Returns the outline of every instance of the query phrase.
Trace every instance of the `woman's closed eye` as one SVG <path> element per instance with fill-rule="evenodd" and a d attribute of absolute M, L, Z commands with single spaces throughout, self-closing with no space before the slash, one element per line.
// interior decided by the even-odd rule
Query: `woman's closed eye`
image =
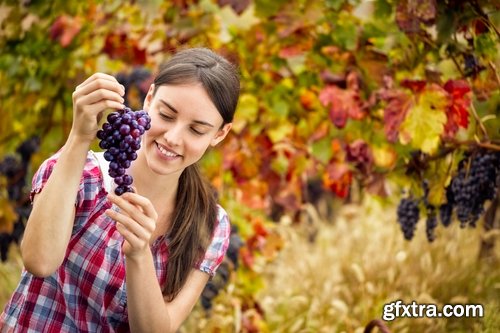
<path fill-rule="evenodd" d="M 169 121 L 174 120 L 174 117 L 171 116 L 167 114 L 163 113 L 160 112 L 159 115 L 164 119 Z"/>
<path fill-rule="evenodd" d="M 191 131 L 196 135 L 201 136 L 205 134 L 205 132 L 203 132 L 193 127 L 191 127 Z"/>
<path fill-rule="evenodd" d="M 160 112 L 159 114 L 161 118 L 165 119 L 165 120 L 170 122 L 175 120 L 175 117 L 171 116 L 167 114 L 163 113 Z M 205 131 L 203 131 L 194 127 L 192 127 L 190 128 L 193 133 L 194 134 L 198 136 L 202 136 L 202 135 L 206 134 Z"/>

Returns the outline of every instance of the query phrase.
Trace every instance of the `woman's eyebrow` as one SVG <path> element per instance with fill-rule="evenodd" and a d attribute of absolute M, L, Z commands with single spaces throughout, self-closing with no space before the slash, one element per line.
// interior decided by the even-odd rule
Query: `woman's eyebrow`
<path fill-rule="evenodd" d="M 178 111 L 171 105 L 164 100 L 163 99 L 159 99 L 159 101 L 163 103 L 164 105 L 170 109 L 175 113 L 178 113 Z"/>
<path fill-rule="evenodd" d="M 164 100 L 162 99 L 160 99 L 158 100 L 171 110 L 175 113 L 177 114 L 178 112 L 174 107 Z M 213 127 L 215 126 L 207 122 L 199 120 L 195 120 L 194 123 L 206 126 Z"/>

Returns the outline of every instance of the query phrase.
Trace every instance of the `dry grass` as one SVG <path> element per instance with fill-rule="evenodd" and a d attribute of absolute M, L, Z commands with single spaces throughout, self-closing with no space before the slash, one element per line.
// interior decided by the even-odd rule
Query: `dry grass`
<path fill-rule="evenodd" d="M 437 230 L 437 240 L 431 244 L 426 241 L 423 220 L 419 223 L 415 239 L 410 242 L 404 240 L 395 221 L 394 206 L 385 206 L 372 199 L 359 206 L 345 206 L 339 210 L 332 223 L 320 223 L 315 243 L 310 242 L 304 225 L 294 227 L 285 221 L 276 227 L 285 240 L 285 247 L 274 261 L 266 266 L 255 283 L 265 282 L 256 296 L 262 307 L 264 315 L 263 320 L 253 320 L 258 329 L 263 332 L 362 332 L 364 327 L 370 320 L 382 317 L 383 304 L 398 300 L 405 302 L 434 303 L 441 306 L 447 303 L 481 303 L 485 309 L 485 318 L 399 318 L 387 323 L 392 332 L 500 332 L 500 273 L 498 261 L 481 261 L 477 259 L 482 229 L 462 230 L 456 224 L 447 229 L 439 226 Z M 237 277 L 233 275 L 233 283 L 218 297 L 212 315 L 208 317 L 197 307 L 184 326 L 181 332 L 238 332 L 242 330 L 241 319 L 248 322 L 260 316 L 253 310 L 245 311 L 242 291 L 238 289 L 240 284 Z M 2 306 L 17 282 L 20 263 L 15 251 L 8 264 L 0 264 L 0 305 Z M 496 257 L 500 258 L 498 233 L 489 235 L 497 238 Z"/>
<path fill-rule="evenodd" d="M 6 303 L 9 299 L 13 291 L 17 285 L 19 281 L 22 267 L 22 263 L 20 255 L 18 246 L 11 243 L 8 259 L 5 263 L 0 261 L 0 311 L 2 311 Z"/>
<path fill-rule="evenodd" d="M 309 229 L 303 224 L 297 227 L 283 221 L 278 227 L 285 240 L 285 247 L 273 263 L 266 266 L 263 272 L 264 288 L 256 296 L 263 309 L 264 321 L 253 320 L 261 332 L 329 332 L 361 332 L 370 320 L 382 317 L 384 304 L 398 300 L 405 302 L 434 303 L 441 306 L 447 303 L 459 304 L 472 303 L 485 305 L 485 318 L 399 318 L 387 323 L 392 332 L 500 332 L 500 273 L 498 261 L 478 261 L 482 229 L 461 230 L 456 224 L 446 229 L 439 225 L 437 231 L 437 240 L 430 245 L 425 238 L 424 221 L 419 222 L 415 239 L 410 242 L 404 240 L 395 219 L 395 205 L 385 206 L 373 200 L 369 200 L 362 205 L 342 207 L 331 223 L 321 223 L 314 244 L 309 241 Z M 238 287 L 239 282 L 235 280 L 226 291 L 219 296 L 211 316 L 207 318 L 198 308 L 184 326 L 183 332 L 241 332 L 241 317 L 250 322 L 258 316 L 254 310 L 245 311 Z M 489 236 L 497 238 L 496 257 L 500 258 L 498 233 Z"/>
<path fill-rule="evenodd" d="M 387 323 L 393 332 L 500 332 L 500 273 L 498 261 L 481 262 L 477 260 L 482 229 L 463 230 L 455 225 L 447 229 L 440 226 L 437 231 L 437 240 L 430 245 L 425 238 L 425 222 L 421 221 L 418 226 L 415 239 L 410 242 L 404 240 L 395 219 L 394 208 L 383 206 L 375 201 L 368 201 L 362 206 L 344 206 L 331 225 L 322 225 L 315 243 L 311 244 L 298 232 L 290 227 L 280 227 L 287 238 L 287 246 L 278 259 L 266 269 L 267 287 L 260 295 L 269 328 L 271 332 L 362 332 L 362 328 L 372 319 L 382 317 L 383 304 L 401 299 L 405 302 L 434 303 L 441 306 L 447 303 L 480 303 L 484 305 L 486 314 L 482 319 L 401 318 Z M 498 244 L 495 250 L 498 259 L 500 253 Z"/>

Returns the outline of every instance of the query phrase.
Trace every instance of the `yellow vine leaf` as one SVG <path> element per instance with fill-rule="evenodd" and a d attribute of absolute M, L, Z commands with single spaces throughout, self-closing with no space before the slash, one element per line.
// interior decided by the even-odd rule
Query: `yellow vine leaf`
<path fill-rule="evenodd" d="M 248 124 L 256 121 L 258 114 L 258 109 L 259 107 L 257 98 L 253 94 L 241 94 L 238 105 L 237 112 L 238 117 L 235 117 L 235 120 L 233 124 L 233 129 L 236 133 L 240 133 L 243 128 Z"/>
<path fill-rule="evenodd" d="M 449 101 L 444 90 L 436 85 L 433 85 L 417 97 L 416 103 L 409 111 L 400 128 L 400 140 L 402 144 L 411 144 L 412 148 L 420 149 L 422 152 L 432 154 L 438 149 L 440 141 L 440 137 L 443 132 L 445 124 L 447 120 L 445 109 L 448 105 Z"/>

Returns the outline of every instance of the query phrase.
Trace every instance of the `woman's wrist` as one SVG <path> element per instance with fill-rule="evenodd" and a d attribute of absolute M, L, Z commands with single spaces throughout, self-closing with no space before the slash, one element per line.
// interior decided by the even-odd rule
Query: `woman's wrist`
<path fill-rule="evenodd" d="M 70 133 L 66 142 L 64 146 L 64 149 L 70 151 L 76 150 L 77 151 L 88 151 L 94 138 L 90 138 L 73 134 Z"/>
<path fill-rule="evenodd" d="M 125 254 L 125 256 L 126 262 L 135 266 L 137 265 L 141 265 L 145 263 L 149 260 L 153 260 L 151 249 L 148 247 L 142 250 L 138 251 L 133 252 L 135 253 Z"/>

